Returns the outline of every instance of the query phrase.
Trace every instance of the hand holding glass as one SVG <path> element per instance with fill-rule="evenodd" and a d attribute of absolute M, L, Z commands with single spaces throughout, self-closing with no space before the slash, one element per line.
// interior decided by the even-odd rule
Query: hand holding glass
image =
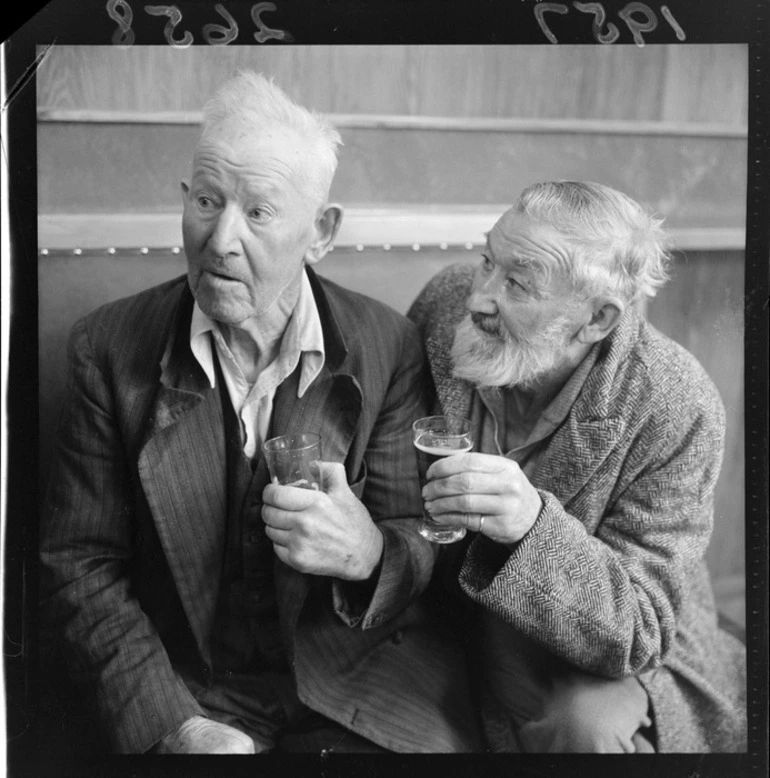
<path fill-rule="evenodd" d="M 422 489 L 426 483 L 426 472 L 432 463 L 443 457 L 467 452 L 472 449 L 471 426 L 469 420 L 460 417 L 444 416 L 433 416 L 416 420 L 413 425 L 413 441 L 416 451 L 420 484 Z M 419 527 L 420 534 L 431 542 L 440 543 L 451 543 L 462 539 L 466 533 L 466 528 L 442 525 L 434 520 L 423 510 L 423 519 Z"/>
<path fill-rule="evenodd" d="M 321 466 L 321 436 L 313 433 L 297 433 L 273 438 L 265 442 L 262 446 L 272 483 L 280 485 L 288 485 L 306 489 L 323 490 Z"/>

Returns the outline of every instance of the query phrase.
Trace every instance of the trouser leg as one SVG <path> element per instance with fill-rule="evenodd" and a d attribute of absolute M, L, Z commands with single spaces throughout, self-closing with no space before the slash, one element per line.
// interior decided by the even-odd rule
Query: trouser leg
<path fill-rule="evenodd" d="M 386 750 L 337 723 L 306 707 L 297 698 L 293 680 L 288 674 L 265 674 L 257 675 L 222 673 L 216 675 L 208 688 L 188 681 L 188 685 L 210 718 L 232 726 L 251 737 L 254 742 L 256 753 L 274 752 L 281 753 L 386 753 Z"/>
<path fill-rule="evenodd" d="M 341 725 L 318 714 L 313 713 L 304 720 L 294 723 L 281 732 L 278 737 L 275 753 L 389 753 L 387 750 L 347 729 Z"/>
<path fill-rule="evenodd" d="M 626 753 L 654 751 L 648 700 L 645 690 L 635 678 L 607 679 L 587 674 L 566 663 L 497 618 L 484 613 L 479 624 L 476 659 L 472 664 L 476 671 L 478 685 L 482 689 L 481 706 L 486 735 L 491 750 L 506 752 L 605 752 Z"/>
<path fill-rule="evenodd" d="M 518 730 L 519 739 L 525 751 L 541 753 L 630 753 L 655 751 L 652 745 L 642 732 L 652 724 L 648 714 L 649 701 L 646 692 L 636 678 L 604 679 L 575 670 L 559 673 L 553 679 L 551 689 L 544 696 L 541 715 L 537 719 L 524 723 Z"/>

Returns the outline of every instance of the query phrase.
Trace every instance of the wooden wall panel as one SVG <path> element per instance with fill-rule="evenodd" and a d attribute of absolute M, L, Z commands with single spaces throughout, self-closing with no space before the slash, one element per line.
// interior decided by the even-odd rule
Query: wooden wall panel
<path fill-rule="evenodd" d="M 646 203 L 670 220 L 672 226 L 743 227 L 745 219 L 746 139 L 725 138 L 559 133 L 365 129 L 342 130 L 344 144 L 331 195 L 345 205 L 388 203 L 399 204 L 510 204 L 525 185 L 541 180 L 569 178 L 607 183 Z M 197 136 L 196 126 L 61 123 L 40 123 L 38 132 L 39 206 L 42 213 L 179 210 L 179 181 L 189 173 L 189 161 Z"/>
<path fill-rule="evenodd" d="M 717 489 L 714 541 L 709 551 L 708 559 L 713 575 L 719 578 L 741 577 L 744 569 L 745 517 L 744 453 L 743 348 L 744 262 L 742 253 L 689 252 L 675 263 L 672 279 L 648 305 L 648 316 L 655 325 L 694 354 L 714 381 L 724 402 L 727 416 L 727 429 L 724 461 Z"/>
<path fill-rule="evenodd" d="M 666 121 L 696 121 L 746 125 L 748 117 L 748 60 L 746 47 L 707 46 L 688 46 L 683 50 L 676 46 L 665 47 L 666 69 L 666 77 L 663 86 L 663 98 L 660 117 Z"/>
<path fill-rule="evenodd" d="M 48 109 L 101 109 L 143 111 L 199 111 L 205 98 L 237 67 L 250 67 L 271 74 L 296 100 L 323 112 L 470 117 L 506 117 L 614 119 L 719 123 L 734 126 L 747 125 L 747 47 L 741 45 L 613 46 L 351 46 L 195 47 L 178 51 L 167 46 L 120 48 L 107 46 L 53 48 L 38 73 L 38 105 Z"/>

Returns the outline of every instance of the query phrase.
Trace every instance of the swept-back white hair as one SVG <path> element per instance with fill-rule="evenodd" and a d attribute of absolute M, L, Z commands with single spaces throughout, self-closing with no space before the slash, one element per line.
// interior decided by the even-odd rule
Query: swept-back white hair
<path fill-rule="evenodd" d="M 534 184 L 524 190 L 513 208 L 516 212 L 554 227 L 568 238 L 572 261 L 568 272 L 575 290 L 587 296 L 605 293 L 617 295 L 628 304 L 645 297 L 652 297 L 667 280 L 671 254 L 668 240 L 662 228 L 663 220 L 654 216 L 633 199 L 605 185 L 590 182 L 556 181 Z"/>
<path fill-rule="evenodd" d="M 256 134 L 262 127 L 276 125 L 293 130 L 307 143 L 307 175 L 312 194 L 321 202 L 326 202 L 338 161 L 338 148 L 343 144 L 338 131 L 320 114 L 297 104 L 270 78 L 251 70 L 240 70 L 221 85 L 204 107 L 201 137 L 205 136 L 210 129 L 224 122 L 241 122 L 254 128 Z"/>

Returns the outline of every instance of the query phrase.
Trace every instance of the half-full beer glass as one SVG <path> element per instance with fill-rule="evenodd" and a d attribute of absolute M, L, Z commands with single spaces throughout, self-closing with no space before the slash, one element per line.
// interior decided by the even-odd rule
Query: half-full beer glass
<path fill-rule="evenodd" d="M 426 472 L 432 463 L 443 457 L 468 452 L 472 447 L 471 426 L 469 420 L 460 417 L 446 416 L 432 416 L 419 419 L 413 423 L 413 441 L 416 451 L 420 484 L 421 488 L 426 484 Z M 426 539 L 436 543 L 451 543 L 462 539 L 466 533 L 466 528 L 446 526 L 436 522 L 424 511 L 419 531 Z"/>

